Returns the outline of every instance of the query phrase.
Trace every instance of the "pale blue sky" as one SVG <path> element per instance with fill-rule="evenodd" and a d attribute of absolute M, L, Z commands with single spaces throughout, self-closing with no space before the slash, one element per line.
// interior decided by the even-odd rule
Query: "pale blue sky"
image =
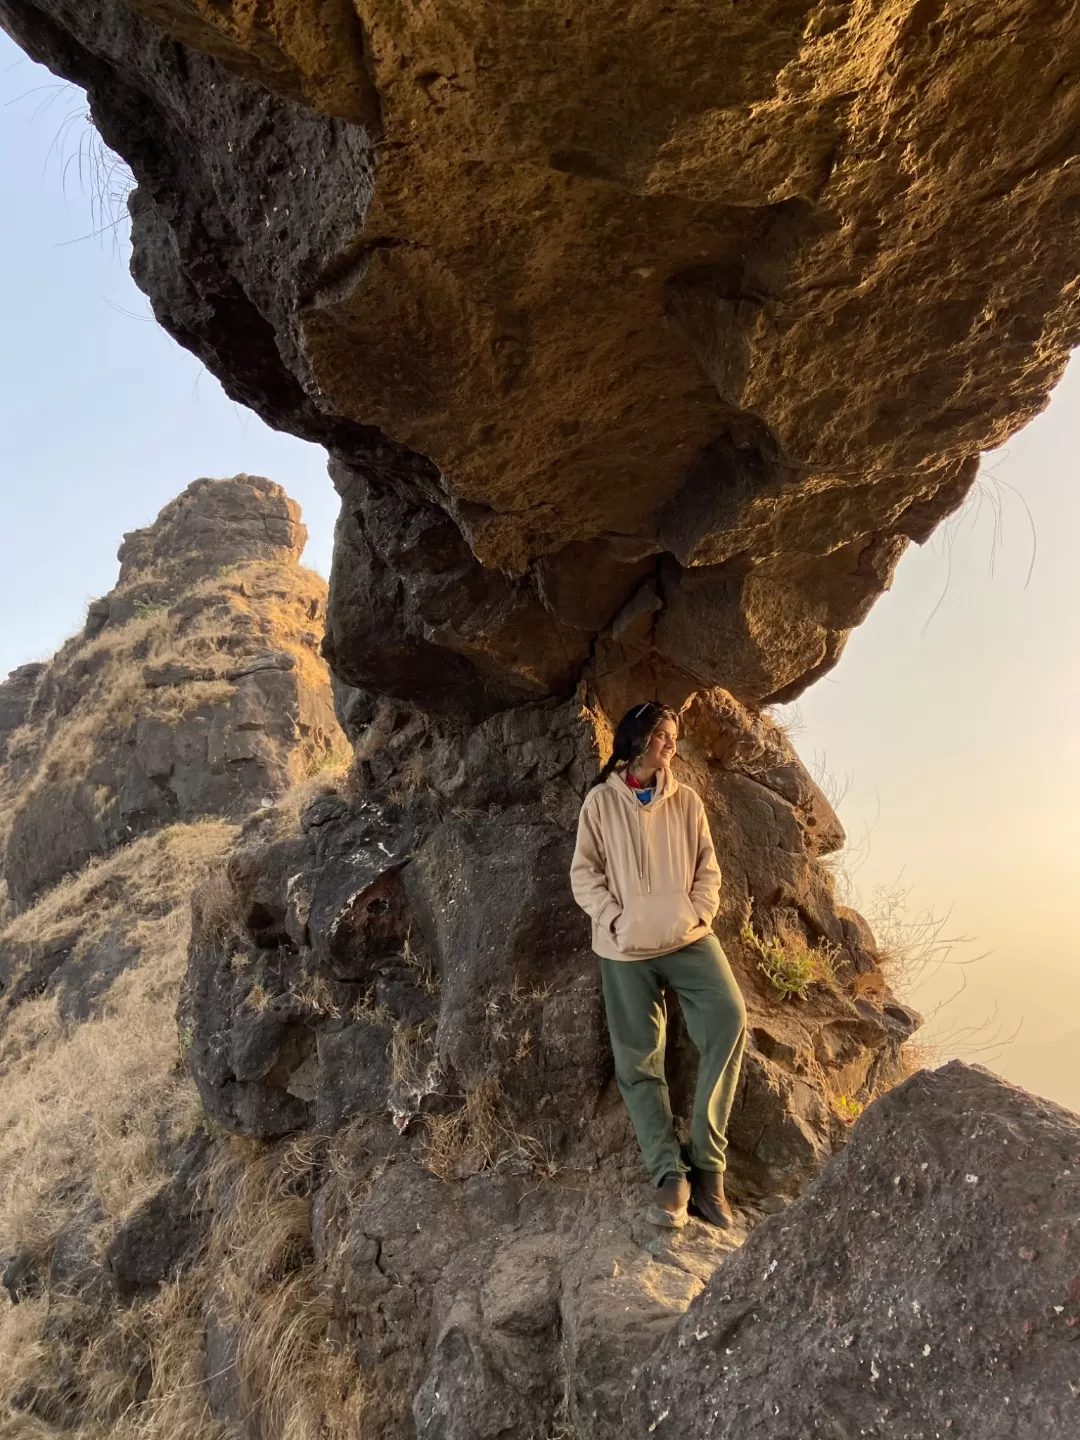
<path fill-rule="evenodd" d="M 957 957 L 989 956 L 961 972 L 950 966 L 924 981 L 915 1000 L 930 1008 L 966 979 L 966 990 L 934 1023 L 946 1037 L 998 1010 L 1006 1034 L 1021 1020 L 1020 1043 L 1036 1047 L 1080 1025 L 1080 916 L 1074 901 L 1080 836 L 1080 605 L 1074 549 L 1080 526 L 1076 455 L 1080 440 L 1080 368 L 1074 367 L 1046 415 L 989 461 L 976 497 L 942 535 L 902 560 L 896 585 L 853 638 L 839 667 L 797 706 L 796 744 L 809 764 L 819 760 L 843 788 L 840 812 L 854 842 L 855 883 L 870 907 L 878 886 L 910 888 L 909 911 L 951 911 L 948 931 L 976 937 Z M 0 34 L 0 159 L 5 179 L 5 222 L 0 238 L 0 297 L 8 341 L 0 352 L 0 437 L 4 481 L 5 565 L 0 572 L 0 671 L 48 653 L 80 623 L 86 601 L 115 582 L 115 550 L 123 531 L 148 522 L 192 477 L 247 471 L 268 474 L 300 501 L 311 533 L 307 560 L 326 573 L 336 501 L 320 450 L 269 429 L 226 399 L 216 381 L 151 322 L 145 301 L 127 276 L 125 232 L 81 241 L 95 223 L 92 200 L 79 184 L 77 158 L 85 130 L 81 97 L 32 65 Z M 1034 566 L 1027 503 L 1038 542 Z"/>
<path fill-rule="evenodd" d="M 0 672 L 47 653 L 80 624 L 87 601 L 115 583 L 115 553 L 123 532 L 151 521 L 163 504 L 197 476 L 263 472 L 279 482 L 301 503 L 311 534 L 306 560 L 326 574 L 337 504 L 320 448 L 274 431 L 227 399 L 217 381 L 158 327 L 127 271 L 127 222 L 96 238 L 82 239 L 100 223 L 91 188 L 79 181 L 79 154 L 87 139 L 84 97 L 29 61 L 0 31 L 0 161 L 4 178 L 4 207 L 0 241 L 0 306 L 5 342 L 0 348 L 0 459 L 6 528 L 4 565 L 0 570 Z"/>

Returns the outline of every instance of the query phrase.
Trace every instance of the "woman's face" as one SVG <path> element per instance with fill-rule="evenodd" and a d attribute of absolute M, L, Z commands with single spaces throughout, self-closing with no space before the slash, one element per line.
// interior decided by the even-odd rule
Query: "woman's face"
<path fill-rule="evenodd" d="M 675 721 L 665 717 L 655 728 L 642 758 L 649 766 L 668 767 L 676 752 L 677 738 L 678 733 Z"/>

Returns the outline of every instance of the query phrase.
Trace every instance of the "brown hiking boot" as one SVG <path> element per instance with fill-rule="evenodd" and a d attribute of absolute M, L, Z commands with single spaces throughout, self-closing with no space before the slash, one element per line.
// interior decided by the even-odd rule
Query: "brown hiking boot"
<path fill-rule="evenodd" d="M 724 1193 L 723 1172 L 701 1170 L 691 1169 L 690 1198 L 689 1204 L 694 1213 L 711 1225 L 725 1229 L 733 1227 L 734 1218 Z"/>
<path fill-rule="evenodd" d="M 652 1224 L 666 1228 L 680 1228 L 686 1225 L 688 1218 L 687 1208 L 690 1192 L 690 1187 L 685 1175 L 669 1174 L 657 1188 L 654 1200 L 647 1209 L 645 1218 Z"/>

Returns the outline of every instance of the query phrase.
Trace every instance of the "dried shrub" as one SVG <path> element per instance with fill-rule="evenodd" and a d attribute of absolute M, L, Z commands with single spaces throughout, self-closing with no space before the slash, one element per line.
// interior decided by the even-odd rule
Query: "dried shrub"
<path fill-rule="evenodd" d="M 537 1138 L 519 1130 L 508 1112 L 498 1079 L 487 1077 L 465 1092 L 462 1105 L 448 1115 L 429 1115 L 425 1117 L 427 1130 L 422 1155 L 424 1166 L 441 1179 L 460 1178 L 486 1170 L 536 1171 L 550 1177 L 556 1173 L 556 1164 L 547 1146 Z"/>

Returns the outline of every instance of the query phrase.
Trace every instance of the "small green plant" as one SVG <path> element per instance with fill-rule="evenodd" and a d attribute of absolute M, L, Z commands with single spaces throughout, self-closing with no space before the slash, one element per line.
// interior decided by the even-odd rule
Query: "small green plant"
<path fill-rule="evenodd" d="M 758 965 L 784 1001 L 791 998 L 805 999 L 811 983 L 817 982 L 829 986 L 836 985 L 836 948 L 826 943 L 813 947 L 801 947 L 790 952 L 779 939 L 764 940 L 748 922 L 743 926 L 741 937 L 758 955 Z"/>
<path fill-rule="evenodd" d="M 208 1140 L 216 1141 L 226 1138 L 229 1133 L 221 1123 L 213 1117 L 204 1112 L 201 1122 L 201 1127 Z"/>
<path fill-rule="evenodd" d="M 179 1030 L 179 1042 L 181 1054 L 185 1058 L 188 1054 L 192 1047 L 194 1039 L 195 1028 L 193 1022 L 188 1022 Z"/>
<path fill-rule="evenodd" d="M 168 605 L 163 602 L 156 602 L 145 599 L 135 600 L 133 608 L 135 618 L 142 619 L 167 611 Z"/>
<path fill-rule="evenodd" d="M 329 749 L 313 752 L 309 757 L 306 768 L 308 779 L 330 772 L 343 772 L 347 770 L 352 760 L 352 751 L 347 742 L 341 741 Z"/>
<path fill-rule="evenodd" d="M 860 1102 L 852 1097 L 842 1094 L 834 1098 L 834 1104 L 837 1111 L 843 1119 L 849 1123 L 854 1123 L 862 1113 L 864 1107 Z"/>

